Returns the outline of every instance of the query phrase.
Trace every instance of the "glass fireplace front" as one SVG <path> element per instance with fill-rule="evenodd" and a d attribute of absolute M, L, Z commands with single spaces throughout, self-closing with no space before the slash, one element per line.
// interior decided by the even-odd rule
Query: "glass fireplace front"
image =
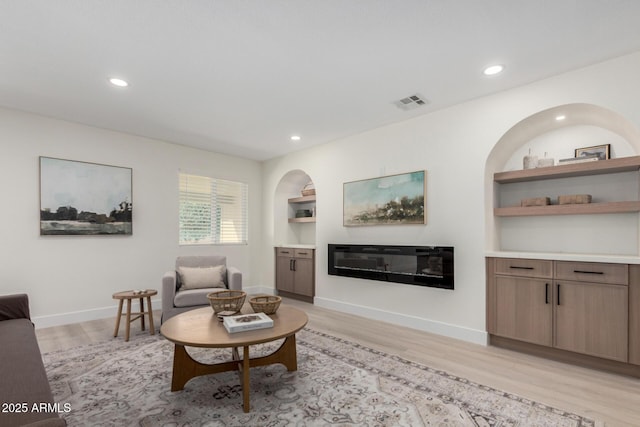
<path fill-rule="evenodd" d="M 377 245 L 352 245 L 328 244 L 328 274 L 334 275 L 400 283 L 448 289 L 454 289 L 454 248 L 442 246 L 399 246 Z"/>

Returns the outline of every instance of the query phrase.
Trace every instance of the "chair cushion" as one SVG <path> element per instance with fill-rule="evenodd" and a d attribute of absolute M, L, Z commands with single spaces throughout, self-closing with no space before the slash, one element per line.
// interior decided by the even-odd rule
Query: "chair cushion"
<path fill-rule="evenodd" d="M 202 306 L 211 304 L 207 298 L 207 294 L 214 291 L 218 291 L 220 288 L 204 288 L 202 289 L 184 290 L 176 293 L 174 300 L 174 307 L 181 307 Z"/>
<path fill-rule="evenodd" d="M 178 266 L 178 273 L 180 277 L 181 286 L 180 290 L 186 290 L 208 288 L 225 288 L 226 286 L 224 280 L 226 273 L 226 268 L 224 265 L 209 267 L 195 267 L 197 268 Z"/>

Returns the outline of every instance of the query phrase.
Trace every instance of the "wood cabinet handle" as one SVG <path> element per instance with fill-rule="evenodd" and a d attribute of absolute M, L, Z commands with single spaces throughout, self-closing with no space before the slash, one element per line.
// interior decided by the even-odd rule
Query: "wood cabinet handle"
<path fill-rule="evenodd" d="M 557 286 L 557 304 L 558 306 L 562 305 L 560 303 L 560 284 L 555 285 Z"/>
<path fill-rule="evenodd" d="M 530 270 L 534 270 L 534 268 L 532 267 L 516 266 L 511 266 L 508 268 L 515 269 Z"/>
<path fill-rule="evenodd" d="M 292 263 L 293 267 L 292 270 L 295 271 L 296 271 L 296 260 L 294 259 L 293 258 Z"/>
<path fill-rule="evenodd" d="M 605 272 L 592 271 L 574 270 L 574 273 L 583 274 L 592 274 L 603 275 L 604 273 Z"/>

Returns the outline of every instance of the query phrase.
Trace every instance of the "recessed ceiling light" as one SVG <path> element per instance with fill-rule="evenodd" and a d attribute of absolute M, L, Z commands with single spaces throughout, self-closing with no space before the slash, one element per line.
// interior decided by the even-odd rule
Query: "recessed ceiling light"
<path fill-rule="evenodd" d="M 301 137 L 297 135 L 294 135 L 289 138 L 293 141 L 300 141 L 301 139 Z"/>
<path fill-rule="evenodd" d="M 504 70 L 504 66 L 499 64 L 497 65 L 493 65 L 488 67 L 484 69 L 483 73 L 488 76 L 490 76 L 495 75 L 500 73 Z"/>
<path fill-rule="evenodd" d="M 126 87 L 128 86 L 128 82 L 122 79 L 116 78 L 110 78 L 109 81 L 112 85 L 120 87 Z"/>
<path fill-rule="evenodd" d="M 556 122 L 557 121 L 561 121 L 565 120 L 566 116 L 564 115 L 559 115 L 555 117 Z"/>

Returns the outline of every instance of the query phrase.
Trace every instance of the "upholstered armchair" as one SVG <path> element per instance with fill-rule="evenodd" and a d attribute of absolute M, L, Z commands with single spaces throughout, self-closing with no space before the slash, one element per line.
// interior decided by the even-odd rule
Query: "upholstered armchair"
<path fill-rule="evenodd" d="M 236 268 L 226 266 L 226 257 L 218 255 L 210 256 L 184 256 L 176 258 L 175 270 L 165 273 L 162 279 L 162 314 L 161 323 L 179 313 L 209 305 L 206 295 L 211 292 L 222 289 L 242 290 L 242 273 Z"/>

